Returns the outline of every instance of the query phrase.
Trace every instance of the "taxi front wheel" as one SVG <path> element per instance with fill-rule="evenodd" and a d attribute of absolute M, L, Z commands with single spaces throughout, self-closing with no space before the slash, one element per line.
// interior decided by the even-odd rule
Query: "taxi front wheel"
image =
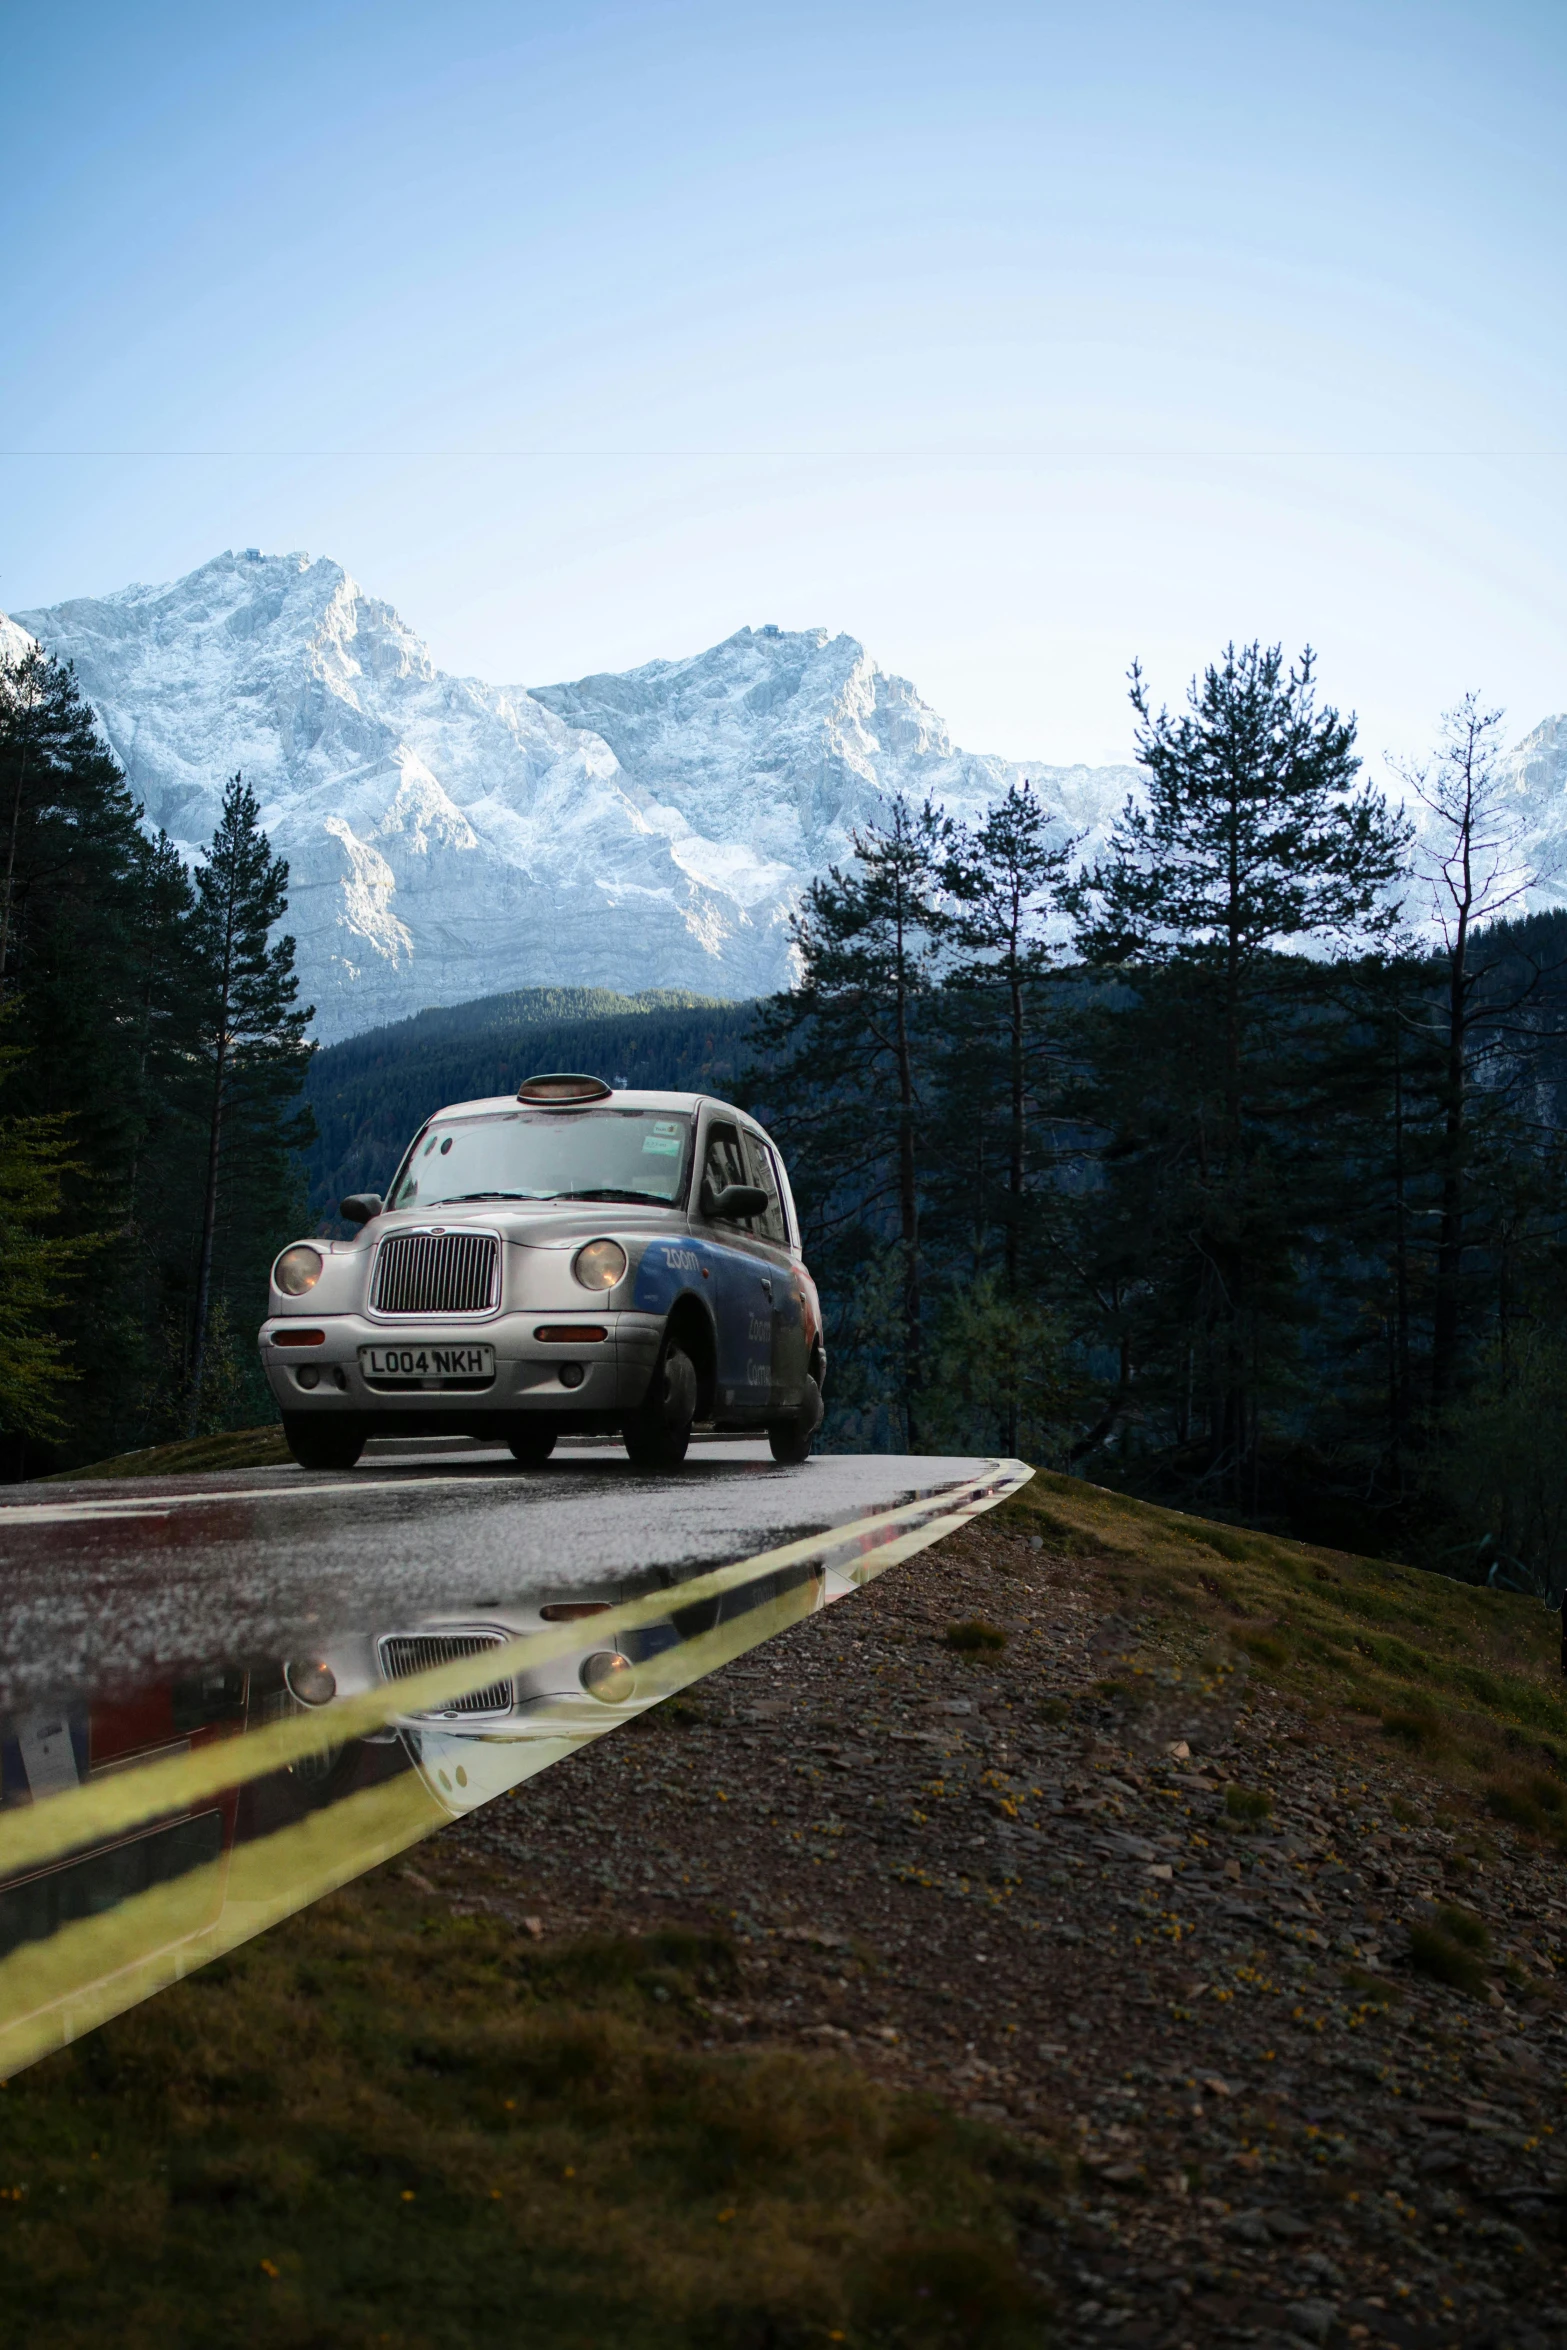
<path fill-rule="evenodd" d="M 283 1414 L 282 1419 L 284 1439 L 297 1464 L 308 1470 L 347 1470 L 357 1463 L 366 1441 L 366 1431 L 359 1423 L 344 1416 L 308 1418 L 303 1415 Z"/>
<path fill-rule="evenodd" d="M 656 1366 L 644 1402 L 623 1422 L 622 1435 L 629 1458 L 638 1469 L 671 1469 L 682 1462 L 688 1448 L 698 1400 L 698 1381 L 695 1366 L 684 1350 L 674 1343 L 667 1345 Z"/>

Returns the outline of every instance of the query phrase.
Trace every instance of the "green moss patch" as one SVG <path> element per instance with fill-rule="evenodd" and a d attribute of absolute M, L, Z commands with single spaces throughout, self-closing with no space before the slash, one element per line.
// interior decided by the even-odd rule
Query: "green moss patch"
<path fill-rule="evenodd" d="M 722 1935 L 672 1930 L 541 1945 L 492 1915 L 453 1918 L 392 1871 L 370 1878 L 10 2082 L 0 2099 L 0 2242 L 10 2307 L 57 2350 L 203 2350 L 233 2342 L 268 2350 L 470 2350 L 473 2343 L 684 2350 L 693 2345 L 981 2345 L 1010 2350 L 1038 2344 L 1045 2312 L 1017 2256 L 1014 2208 L 1035 2207 L 1038 2178 L 1020 2195 L 1016 2144 L 820 2055 L 716 2050 L 707 2000 L 730 1984 L 735 1957 Z"/>
<path fill-rule="evenodd" d="M 1448 1930 L 1445 1920 L 1455 1913 L 1445 1913 L 1436 1922 L 1412 1926 L 1410 1933 L 1410 1957 L 1415 1971 L 1431 1979 L 1474 1996 L 1480 1996 L 1488 1986 L 1480 1952 L 1466 1933 L 1460 1938 Z"/>
<path fill-rule="evenodd" d="M 1499 1775 L 1488 1782 L 1484 1790 L 1485 1807 L 1493 1816 L 1529 1830 L 1549 1834 L 1560 1842 L 1567 1843 L 1567 1786 L 1555 1773 L 1539 1770 L 1525 1771 Z"/>
<path fill-rule="evenodd" d="M 1560 1670 L 1558 1621 L 1531 1598 L 1463 1585 L 1435 1572 L 1293 1542 L 1251 1529 L 1225 1526 L 1043 1471 L 1004 1507 L 1001 1520 L 1043 1535 L 1049 1549 L 1097 1561 L 1127 1612 L 1160 1611 L 1159 1649 L 1186 1669 L 1211 1678 L 1231 1671 L 1275 1686 L 1308 1713 L 1359 1717 L 1419 1756 L 1437 1776 L 1528 1831 L 1567 1838 L 1567 1689 Z"/>
<path fill-rule="evenodd" d="M 1243 1825 L 1259 1825 L 1268 1819 L 1272 1811 L 1272 1798 L 1266 1791 L 1246 1788 L 1232 1784 L 1225 1789 L 1225 1811 L 1229 1818 Z"/>
<path fill-rule="evenodd" d="M 949 1624 L 945 1636 L 948 1645 L 959 1652 L 971 1655 L 999 1651 L 1007 1645 L 1007 1632 L 982 1619 L 972 1619 Z"/>

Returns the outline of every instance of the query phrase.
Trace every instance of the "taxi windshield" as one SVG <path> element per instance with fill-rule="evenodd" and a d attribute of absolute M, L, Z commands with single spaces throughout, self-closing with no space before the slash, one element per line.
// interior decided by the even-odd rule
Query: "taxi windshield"
<path fill-rule="evenodd" d="M 503 1114 L 435 1121 L 415 1142 L 387 1203 L 389 1210 L 463 1202 L 574 1199 L 675 1205 L 684 1197 L 692 1122 L 688 1114 L 608 1107 L 565 1112 L 526 1108 Z"/>

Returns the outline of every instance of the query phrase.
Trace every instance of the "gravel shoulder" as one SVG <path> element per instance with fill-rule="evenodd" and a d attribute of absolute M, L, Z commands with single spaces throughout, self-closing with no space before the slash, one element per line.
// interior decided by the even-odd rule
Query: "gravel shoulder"
<path fill-rule="evenodd" d="M 710 2004 L 695 2028 L 706 2047 L 818 2047 L 1058 2154 L 1061 2184 L 1022 2207 L 1024 2259 L 1055 2300 L 1063 2341 L 1168 2346 L 1271 2340 L 1549 2350 L 1567 2341 L 1567 2039 L 1562 1991 L 1567 1904 L 1551 1774 L 1566 1727 L 1548 1619 L 1522 1599 L 1475 1616 L 1495 1651 L 1456 1714 L 1441 1656 L 1474 1680 L 1473 1595 L 1423 1578 L 1241 1537 L 1052 1480 L 560 1766 L 421 1852 L 417 1867 L 454 1908 L 495 1912 L 531 1939 L 720 1923 L 735 1939 L 740 1990 Z M 1340 1641 L 1323 1609 L 1384 1615 L 1404 1591 L 1411 1620 Z M 1418 1704 L 1398 1714 L 1399 1673 L 1424 1673 Z M 1455 1611 L 1422 1641 L 1413 1618 L 1431 1606 Z"/>

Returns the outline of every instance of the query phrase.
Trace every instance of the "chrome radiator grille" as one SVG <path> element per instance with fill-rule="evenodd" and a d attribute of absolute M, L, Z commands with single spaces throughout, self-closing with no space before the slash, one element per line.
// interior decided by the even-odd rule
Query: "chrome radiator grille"
<path fill-rule="evenodd" d="M 389 1681 L 403 1680 L 437 1666 L 454 1664 L 502 1645 L 502 1636 L 493 1632 L 386 1635 L 378 1642 L 382 1671 Z M 507 1711 L 513 1703 L 513 1685 L 504 1679 L 450 1699 L 430 1712 L 443 1717 L 488 1714 Z"/>
<path fill-rule="evenodd" d="M 489 1311 L 496 1301 L 499 1243 L 492 1233 L 451 1232 L 398 1234 L 383 1240 L 377 1257 L 371 1311 L 388 1315 L 474 1314 Z"/>

